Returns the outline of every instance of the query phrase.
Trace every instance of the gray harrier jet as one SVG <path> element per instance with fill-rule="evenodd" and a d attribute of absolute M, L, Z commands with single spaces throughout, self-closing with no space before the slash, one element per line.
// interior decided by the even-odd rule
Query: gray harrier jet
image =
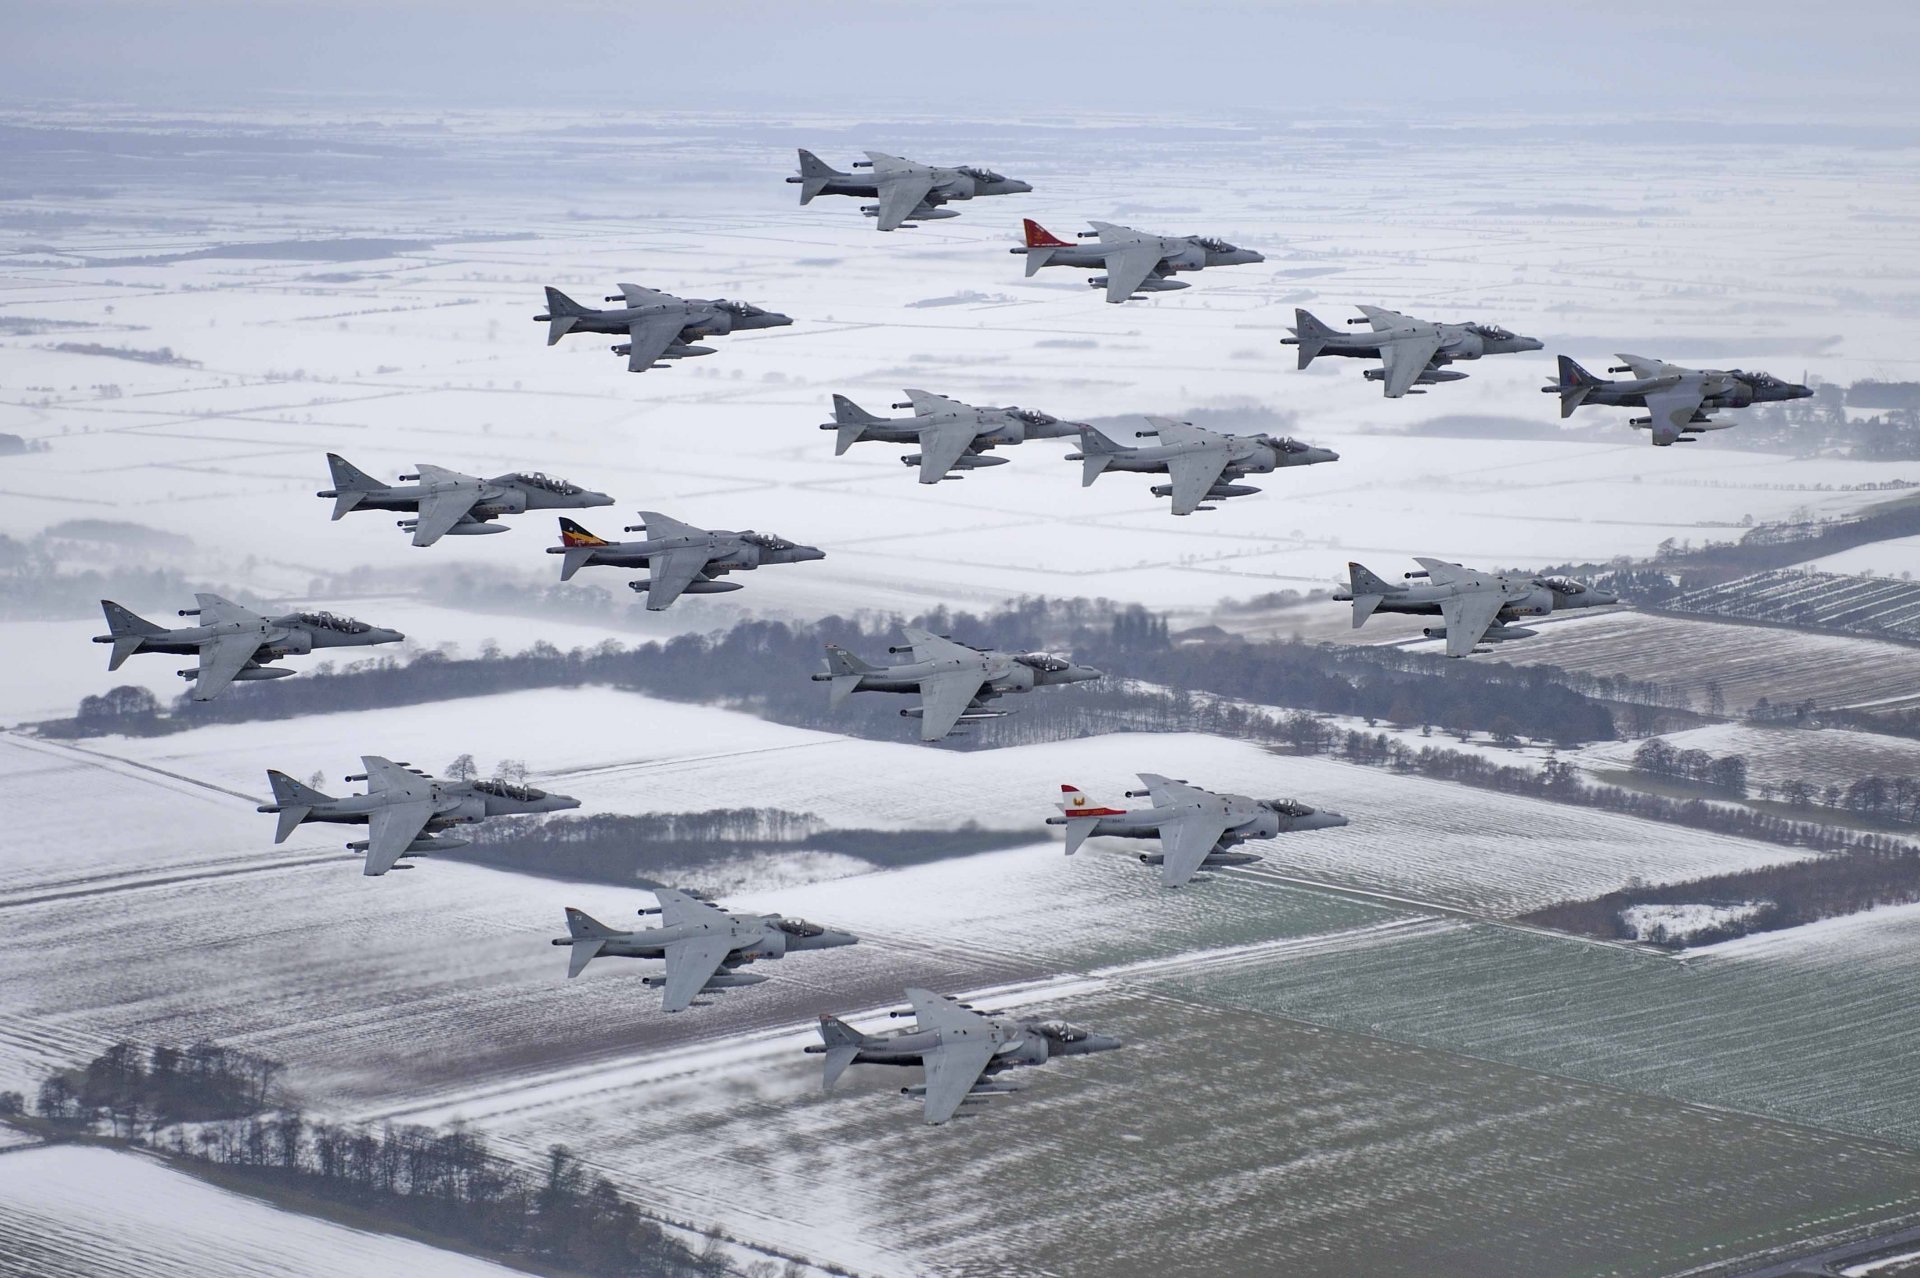
<path fill-rule="evenodd" d="M 908 400 L 892 407 L 913 409 L 912 418 L 887 419 L 873 415 L 842 395 L 833 395 L 835 422 L 820 425 L 822 430 L 837 432 L 836 456 L 844 454 L 855 442 L 866 440 L 918 446 L 919 450 L 902 458 L 905 465 L 919 467 L 919 483 L 928 484 L 960 477 L 952 472 L 1005 464 L 1006 458 L 984 456 L 985 451 L 1001 445 L 1016 445 L 1031 439 L 1070 437 L 1085 427 L 1082 423 L 1062 421 L 1045 413 L 1016 407 L 978 407 L 922 390 L 907 389 Z"/>
<path fill-rule="evenodd" d="M 562 545 L 548 548 L 548 553 L 563 555 L 561 580 L 568 580 L 584 565 L 648 569 L 649 577 L 629 582 L 630 588 L 647 596 L 646 610 L 657 611 L 667 608 L 682 594 L 713 594 L 742 590 L 741 584 L 717 580 L 723 574 L 771 565 L 824 559 L 823 551 L 750 530 L 740 532 L 699 529 L 651 511 L 641 511 L 643 523 L 624 529 L 648 533 L 644 541 L 608 542 L 568 518 L 559 518 Z"/>
<path fill-rule="evenodd" d="M 599 310 L 583 306 L 555 288 L 546 287 L 547 311 L 533 318 L 549 324 L 548 345 L 553 345 L 571 331 L 624 336 L 626 340 L 609 348 L 616 354 L 628 356 L 628 372 L 642 372 L 664 365 L 663 361 L 714 354 L 713 348 L 694 344 L 700 339 L 739 331 L 792 325 L 792 318 L 741 301 L 688 299 L 623 282 L 620 296 L 607 296 L 606 301 L 624 303 L 620 308 Z"/>
<path fill-rule="evenodd" d="M 319 497 L 336 499 L 331 518 L 336 521 L 355 509 L 416 512 L 415 519 L 395 521 L 400 528 L 411 531 L 413 546 L 429 546 L 444 535 L 481 535 L 507 531 L 504 525 L 493 522 L 499 515 L 546 509 L 575 509 L 612 505 L 614 498 L 538 472 L 520 472 L 482 479 L 427 464 L 416 464 L 416 474 L 399 476 L 399 485 L 387 485 L 364 473 L 337 454 L 327 454 L 334 487 L 317 493 Z"/>
<path fill-rule="evenodd" d="M 1353 602 L 1353 627 L 1357 629 L 1375 612 L 1442 616 L 1444 625 L 1423 630 L 1425 637 L 1446 639 L 1446 656 L 1460 658 L 1474 652 L 1480 642 L 1500 642 L 1531 637 L 1538 632 L 1508 623 L 1523 617 L 1543 616 L 1556 611 L 1617 604 L 1618 596 L 1567 578 L 1478 572 L 1444 560 L 1416 557 L 1422 571 L 1404 574 L 1409 581 L 1426 584 L 1392 584 L 1357 563 L 1349 563 L 1349 585 L 1332 596 L 1336 600 Z"/>
<path fill-rule="evenodd" d="M 1385 398 L 1398 398 L 1409 393 L 1420 394 L 1413 386 L 1463 379 L 1467 374 L 1443 368 L 1447 363 L 1477 359 L 1489 355 L 1540 350 L 1543 345 L 1538 339 L 1518 336 L 1493 324 L 1424 321 L 1386 308 L 1361 305 L 1365 319 L 1348 321 L 1349 325 L 1370 324 L 1370 330 L 1363 333 L 1343 332 L 1330 328 L 1304 309 L 1296 309 L 1295 336 L 1280 341 L 1298 348 L 1298 368 L 1305 369 L 1320 355 L 1382 359 L 1382 368 L 1366 370 L 1366 379 L 1384 382 Z"/>
<path fill-rule="evenodd" d="M 1000 1012 L 979 1012 L 967 1004 L 917 988 L 905 990 L 912 1011 L 889 1013 L 896 1018 L 911 1015 L 916 1023 L 912 1029 L 868 1036 L 830 1014 L 820 1016 L 821 1045 L 807 1045 L 805 1052 L 824 1055 L 823 1088 L 830 1089 L 849 1065 L 856 1063 L 924 1067 L 924 1083 L 900 1089 L 903 1096 L 922 1099 L 925 1121 L 930 1125 L 944 1124 L 967 1107 L 977 1107 L 996 1095 L 1010 1094 L 1020 1089 L 996 1077 L 1009 1068 L 1044 1064 L 1052 1058 L 1113 1050 L 1124 1046 L 1119 1039 L 1095 1034 L 1062 1021 L 1014 1019 Z"/>
<path fill-rule="evenodd" d="M 879 231 L 889 231 L 921 221 L 957 217 L 959 212 L 938 207 L 944 203 L 986 196 L 1031 192 L 1030 184 L 1005 177 L 988 169 L 967 166 L 945 167 L 930 166 L 876 151 L 866 151 L 867 160 L 852 163 L 852 168 L 871 170 L 871 178 L 835 170 L 806 149 L 798 150 L 800 174 L 786 178 L 787 183 L 801 185 L 800 204 L 805 205 L 818 195 L 843 195 L 877 199 L 877 203 L 861 207 L 864 215 L 875 218 Z"/>
<path fill-rule="evenodd" d="M 1103 672 L 1046 654 L 1015 654 L 969 646 L 916 628 L 902 628 L 909 645 L 889 647 L 890 654 L 911 653 L 912 659 L 908 664 L 880 667 L 871 665 L 836 645 L 828 644 L 827 671 L 811 676 L 815 682 L 830 682 L 830 708 L 838 708 L 855 691 L 877 691 L 919 694 L 921 706 L 900 710 L 903 717 L 920 718 L 922 741 L 943 740 L 958 723 L 1001 717 L 1013 711 L 990 709 L 987 703 L 1004 693 L 1025 693 L 1036 687 L 1100 679 Z"/>
<path fill-rule="evenodd" d="M 1149 416 L 1150 429 L 1136 432 L 1136 438 L 1157 438 L 1158 443 L 1128 447 L 1117 443 L 1092 426 L 1080 430 L 1081 451 L 1067 454 L 1067 460 L 1083 461 L 1082 487 L 1090 486 L 1103 472 L 1120 471 L 1167 474 L 1170 482 L 1150 488 L 1154 496 L 1171 498 L 1172 513 L 1181 516 L 1213 508 L 1202 502 L 1259 493 L 1259 487 L 1232 482 L 1247 474 L 1266 473 L 1283 468 L 1339 461 L 1337 452 L 1266 434 L 1230 435 L 1165 418 Z"/>
<path fill-rule="evenodd" d="M 699 894 L 667 888 L 654 889 L 659 908 L 639 910 L 641 916 L 660 915 L 662 926 L 623 932 L 605 926 L 581 911 L 568 907 L 565 912 L 569 936 L 552 940 L 553 946 L 571 946 L 568 977 L 576 977 L 595 957 L 623 957 L 665 960 L 665 976 L 642 978 L 646 986 L 663 989 L 663 1009 L 670 1013 L 687 1009 L 699 994 L 762 983 L 769 978 L 735 970 L 759 959 L 780 959 L 791 951 L 856 945 L 855 936 L 777 914 L 730 913 Z"/>
<path fill-rule="evenodd" d="M 344 779 L 369 783 L 365 794 L 336 797 L 320 792 L 277 770 L 267 771 L 275 802 L 258 807 L 259 812 L 279 814 L 275 843 L 284 842 L 297 826 L 308 821 L 369 825 L 368 839 L 347 843 L 348 849 L 365 852 L 364 874 L 377 877 L 396 867 L 400 857 L 464 846 L 469 841 L 437 836 L 451 826 L 475 823 L 492 816 L 534 814 L 579 808 L 579 800 L 500 780 L 441 781 L 407 765 L 376 756 L 362 756 L 365 772 Z"/>
<path fill-rule="evenodd" d="M 195 656 L 197 666 L 177 672 L 195 684 L 190 697 L 196 701 L 209 701 L 235 680 L 267 680 L 294 675 L 295 670 L 268 667 L 265 663 L 322 648 L 367 646 L 402 641 L 404 634 L 325 612 L 294 612 L 269 619 L 211 593 L 198 593 L 195 609 L 178 611 L 181 617 L 199 617 L 199 625 L 170 630 L 148 621 L 113 601 L 101 600 L 110 634 L 94 637 L 93 642 L 113 644 L 108 670 L 117 670 L 129 656 L 143 651 Z"/>
<path fill-rule="evenodd" d="M 1024 245 L 1008 251 L 1026 258 L 1025 274 L 1028 278 L 1045 266 L 1065 266 L 1105 271 L 1089 280 L 1090 287 L 1105 289 L 1108 303 L 1121 303 L 1144 292 L 1167 291 L 1188 288 L 1188 283 L 1171 278 L 1175 272 L 1264 262 L 1263 255 L 1210 236 L 1161 236 L 1106 222 L 1092 221 L 1093 230 L 1077 233 L 1080 239 L 1094 239 L 1094 244 L 1064 242 L 1031 219 L 1024 220 Z"/>
<path fill-rule="evenodd" d="M 1154 774 L 1137 774 L 1147 790 L 1126 792 L 1128 798 L 1149 797 L 1152 807 L 1128 810 L 1097 802 L 1074 786 L 1062 784 L 1061 815 L 1047 818 L 1048 824 L 1066 826 L 1066 853 L 1072 856 L 1088 837 L 1159 838 L 1161 853 L 1141 853 L 1142 864 L 1159 864 L 1163 887 L 1184 886 L 1199 869 L 1242 865 L 1260 861 L 1259 856 L 1231 849 L 1245 840 L 1270 839 L 1289 832 L 1346 826 L 1349 819 L 1335 812 L 1321 811 L 1287 799 L 1254 799 L 1242 795 L 1217 793 Z"/>
<path fill-rule="evenodd" d="M 1651 442 L 1658 447 L 1692 441 L 1699 432 L 1726 428 L 1736 423 L 1714 420 L 1708 415 L 1717 410 L 1747 407 L 1754 403 L 1809 398 L 1814 392 L 1806 385 L 1789 383 L 1765 373 L 1737 370 L 1699 370 L 1625 354 L 1615 355 L 1622 363 L 1607 370 L 1634 374 L 1630 380 L 1610 381 L 1595 377 L 1566 355 L 1558 357 L 1559 380 L 1542 388 L 1543 393 L 1559 394 L 1563 420 L 1582 404 L 1647 408 L 1647 416 L 1628 419 L 1631 426 L 1650 430 Z"/>

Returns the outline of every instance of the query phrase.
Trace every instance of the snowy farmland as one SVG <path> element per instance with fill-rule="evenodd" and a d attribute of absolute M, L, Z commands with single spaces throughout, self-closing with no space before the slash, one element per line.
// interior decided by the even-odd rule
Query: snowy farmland
<path fill-rule="evenodd" d="M 0 1272 L 44 1278 L 87 1278 L 106 1273 L 136 1273 L 154 1278 L 337 1278 L 345 1274 L 406 1274 L 414 1278 L 505 1278 L 519 1271 L 391 1235 L 368 1232 L 278 1208 L 207 1183 L 140 1154 L 85 1147 L 59 1146 L 5 1151 L 0 1158 Z"/>

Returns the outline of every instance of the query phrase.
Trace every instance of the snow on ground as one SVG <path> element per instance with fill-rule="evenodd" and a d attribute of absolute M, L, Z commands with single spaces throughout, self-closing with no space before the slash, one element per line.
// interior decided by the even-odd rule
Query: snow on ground
<path fill-rule="evenodd" d="M 1860 574 L 1909 580 L 1920 568 L 1920 537 L 1903 537 L 1884 540 L 1852 548 L 1810 561 L 1799 566 L 1812 571 L 1847 574 Z"/>
<path fill-rule="evenodd" d="M 407 1274 L 414 1278 L 501 1278 L 519 1271 L 391 1235 L 366 1232 L 307 1215 L 287 1211 L 207 1183 L 140 1153 L 76 1146 L 53 1146 L 0 1154 L 0 1270 L 46 1278 L 87 1278 L 106 1273 L 137 1273 L 155 1278 L 337 1278 L 341 1275 Z"/>
<path fill-rule="evenodd" d="M 1758 796 L 1766 785 L 1777 790 L 1790 780 L 1802 780 L 1821 790 L 1834 783 L 1844 790 L 1861 776 L 1920 776 L 1920 742 L 1872 733 L 1847 730 L 1780 727 L 1735 722 L 1661 734 L 1676 750 L 1701 749 L 1715 755 L 1739 754 L 1748 760 L 1749 791 Z M 1639 740 L 1592 743 L 1571 756 L 1588 768 L 1628 769 Z"/>
<path fill-rule="evenodd" d="M 1621 912 L 1621 918 L 1637 940 L 1684 941 L 1702 932 L 1730 924 L 1743 923 L 1755 917 L 1772 903 L 1763 901 L 1732 904 L 1660 904 L 1631 906 Z"/>

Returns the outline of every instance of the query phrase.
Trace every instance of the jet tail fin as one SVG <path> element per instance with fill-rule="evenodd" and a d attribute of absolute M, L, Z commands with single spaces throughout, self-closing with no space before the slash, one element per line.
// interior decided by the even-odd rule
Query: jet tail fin
<path fill-rule="evenodd" d="M 875 667 L 837 645 L 829 644 L 827 648 L 827 672 L 830 677 L 829 709 L 838 709 L 857 688 L 863 676 L 876 671 Z"/>
<path fill-rule="evenodd" d="M 850 176 L 834 169 L 808 150 L 799 148 L 798 155 L 801 188 L 800 205 L 806 205 L 837 178 L 845 178 Z"/>
<path fill-rule="evenodd" d="M 1349 588 L 1353 604 L 1353 615 L 1352 626 L 1357 629 L 1368 619 L 1387 595 L 1406 592 L 1406 587 L 1389 583 L 1356 562 L 1349 562 Z"/>
<path fill-rule="evenodd" d="M 278 843 L 284 842 L 298 825 L 305 821 L 315 807 L 331 801 L 331 797 L 302 783 L 288 775 L 276 770 L 268 770 L 268 776 L 275 803 L 260 810 L 277 812 L 279 818 L 274 841 Z"/>
<path fill-rule="evenodd" d="M 1061 240 L 1032 219 L 1023 219 L 1024 245 L 1026 253 L 1025 276 L 1030 277 L 1049 262 L 1059 249 L 1070 247 L 1068 242 Z"/>
<path fill-rule="evenodd" d="M 148 621 L 113 601 L 103 600 L 101 602 L 110 633 L 107 637 L 112 643 L 109 670 L 117 670 L 129 656 L 138 651 L 144 636 L 162 633 L 163 627 Z"/>
<path fill-rule="evenodd" d="M 569 580 L 583 566 L 591 560 L 596 550 L 609 544 L 606 540 L 592 533 L 580 524 L 566 517 L 558 517 L 563 552 L 561 581 Z"/>
<path fill-rule="evenodd" d="M 568 906 L 565 910 L 568 932 L 572 940 L 568 975 L 569 979 L 576 977 L 602 949 L 607 939 L 615 934 L 612 930 L 585 913 Z"/>
<path fill-rule="evenodd" d="M 1561 403 L 1561 418 L 1566 418 L 1585 401 L 1592 389 L 1602 384 L 1601 379 L 1595 377 L 1570 357 L 1561 354 L 1557 359 L 1559 372 L 1558 387 Z"/>
<path fill-rule="evenodd" d="M 588 309 L 555 288 L 547 285 L 545 292 L 548 309 L 549 330 L 548 345 L 553 345 L 574 328 L 578 320 L 589 313 Z"/>
<path fill-rule="evenodd" d="M 356 507 L 371 492 L 386 486 L 351 464 L 338 454 L 329 453 L 327 457 L 332 480 L 335 505 L 331 518 L 337 520 Z"/>
<path fill-rule="evenodd" d="M 1062 783 L 1059 807 L 1064 819 L 1066 855 L 1074 855 L 1093 831 L 1100 817 L 1121 814 L 1122 810 L 1096 800 L 1075 786 Z"/>
<path fill-rule="evenodd" d="M 1297 369 L 1306 369 L 1323 350 L 1328 342 L 1337 336 L 1336 332 L 1303 308 L 1296 308 L 1296 324 L 1294 328 L 1298 352 Z"/>
<path fill-rule="evenodd" d="M 835 394 L 833 398 L 835 421 L 838 427 L 836 442 L 836 456 L 844 454 L 852 444 L 863 438 L 867 427 L 883 420 L 864 409 L 843 395 Z"/>
<path fill-rule="evenodd" d="M 826 1048 L 822 1082 L 824 1090 L 830 1090 L 844 1071 L 853 1061 L 864 1041 L 864 1036 L 841 1020 L 830 1015 L 821 1014 L 819 1028 Z"/>
<path fill-rule="evenodd" d="M 1082 487 L 1090 486 L 1107 467 L 1114 457 L 1125 450 L 1096 428 L 1086 427 L 1079 431 L 1083 464 Z"/>

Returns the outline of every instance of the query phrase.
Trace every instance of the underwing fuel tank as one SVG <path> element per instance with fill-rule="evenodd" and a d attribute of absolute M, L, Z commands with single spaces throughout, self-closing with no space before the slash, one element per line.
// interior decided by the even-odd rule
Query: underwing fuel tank
<path fill-rule="evenodd" d="M 738 583 L 708 580 L 697 580 L 684 587 L 683 593 L 693 595 L 726 593 L 743 589 L 742 585 Z M 650 579 L 641 579 L 628 582 L 630 589 L 640 593 L 646 593 L 653 584 Z"/>

